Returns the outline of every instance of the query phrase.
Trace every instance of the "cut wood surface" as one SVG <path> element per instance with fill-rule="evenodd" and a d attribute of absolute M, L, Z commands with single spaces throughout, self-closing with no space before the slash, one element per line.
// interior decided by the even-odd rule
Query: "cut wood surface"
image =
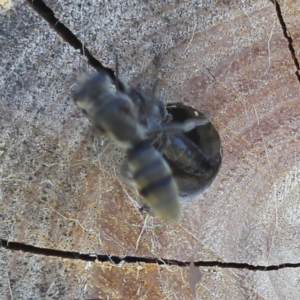
<path fill-rule="evenodd" d="M 109 1 L 44 1 L 65 26 L 69 28 L 105 67 L 115 70 L 115 51 L 119 57 L 119 73 L 125 81 L 148 92 L 155 80 L 159 79 L 158 94 L 165 102 L 182 102 L 204 112 L 209 111 L 223 144 L 223 161 L 221 170 L 209 189 L 202 194 L 182 203 L 182 220 L 177 224 L 166 224 L 154 214 L 140 211 L 135 192 L 122 181 L 119 172 L 125 154 L 111 140 L 94 134 L 88 121 L 73 103 L 72 93 L 88 67 L 86 60 L 57 34 L 25 1 L 14 1 L 14 7 L 0 15 L 0 87 L 1 91 L 0 114 L 1 133 L 0 146 L 1 171 L 0 192 L 0 239 L 37 247 L 85 254 L 143 258 L 156 258 L 165 265 L 144 262 L 136 263 L 93 262 L 34 254 L 1 248 L 0 289 L 2 299 L 194 299 L 189 282 L 190 270 L 181 262 L 229 262 L 265 267 L 300 263 L 300 208 L 299 204 L 300 178 L 300 110 L 299 69 L 300 51 L 299 4 L 297 0 L 273 1 Z M 224 268 L 220 267 L 200 267 L 201 278 L 196 287 L 196 299 L 300 299 L 299 268 L 285 268 L 273 271 L 256 271 L 240 268 Z M 177 261 L 177 265 L 168 265 L 167 259 Z"/>

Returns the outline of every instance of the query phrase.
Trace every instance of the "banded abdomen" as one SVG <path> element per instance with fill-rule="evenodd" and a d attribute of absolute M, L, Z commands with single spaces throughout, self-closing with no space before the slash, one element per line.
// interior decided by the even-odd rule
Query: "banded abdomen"
<path fill-rule="evenodd" d="M 167 221 L 177 221 L 180 217 L 180 213 L 179 194 L 177 184 L 173 178 L 171 170 L 169 166 L 158 151 L 152 146 L 145 142 L 141 142 L 128 151 L 128 165 L 133 177 L 134 183 L 138 191 L 143 197 L 146 204 L 156 213 Z"/>
<path fill-rule="evenodd" d="M 195 175 L 200 175 L 205 173 L 211 169 L 211 164 L 205 156 L 199 147 L 195 144 L 183 133 L 175 133 L 167 135 L 167 141 L 166 145 L 164 149 L 164 153 L 169 160 L 177 167 L 187 173 Z"/>

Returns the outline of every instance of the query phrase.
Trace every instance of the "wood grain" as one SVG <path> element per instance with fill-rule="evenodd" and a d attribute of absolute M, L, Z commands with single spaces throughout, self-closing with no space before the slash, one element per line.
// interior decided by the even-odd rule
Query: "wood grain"
<path fill-rule="evenodd" d="M 299 185 L 300 177 L 299 100 L 300 96 L 296 65 L 272 1 L 257 1 L 248 2 L 236 1 L 191 2 L 120 1 L 116 4 L 75 1 L 46 1 L 59 19 L 79 37 L 104 66 L 114 69 L 114 50 L 118 51 L 121 75 L 126 81 L 147 91 L 155 80 L 159 78 L 159 96 L 167 102 L 181 101 L 201 111 L 210 111 L 213 123 L 219 131 L 223 145 L 223 165 L 217 178 L 206 192 L 182 204 L 184 217 L 178 225 L 168 225 L 152 214 L 139 211 L 135 193 L 121 181 L 118 173 L 124 154 L 107 138 L 94 135 L 87 121 L 71 101 L 76 80 L 85 72 L 86 64 L 80 54 L 60 39 L 55 32 L 22 1 L 15 3 L 15 8 L 1 15 L 1 50 L 0 81 L 1 95 L 0 118 L 1 130 L 0 233 L 1 239 L 47 248 L 85 253 L 123 256 L 127 255 L 184 261 L 213 261 L 246 263 L 254 265 L 274 265 L 299 262 Z M 124 299 L 192 299 L 189 283 L 189 268 L 185 267 L 150 264 L 132 264 L 94 263 L 32 255 L 2 249 L 0 274 L 6 299 Z M 202 278 L 196 288 L 197 298 L 202 299 L 297 299 L 300 295 L 298 269 L 285 269 L 270 272 L 201 267 Z M 279 6 L 295 51 L 295 57 L 299 59 L 299 29 L 297 1 L 279 1 Z"/>

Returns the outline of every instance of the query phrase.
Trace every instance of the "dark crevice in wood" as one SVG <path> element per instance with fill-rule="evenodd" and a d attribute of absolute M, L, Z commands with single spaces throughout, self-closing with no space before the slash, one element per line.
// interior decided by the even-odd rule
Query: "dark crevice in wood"
<path fill-rule="evenodd" d="M 20 251 L 28 253 L 42 255 L 47 256 L 51 256 L 70 259 L 76 259 L 85 261 L 89 261 L 110 262 L 114 264 L 125 263 L 143 263 L 163 265 L 171 265 L 181 267 L 185 267 L 189 266 L 191 262 L 184 262 L 176 260 L 164 259 L 130 256 L 126 256 L 122 257 L 106 255 L 86 254 L 81 254 L 77 252 L 64 251 L 44 248 L 35 247 L 33 246 L 15 242 L 10 242 L 6 240 L 0 239 L 0 247 L 10 250 L 16 251 Z M 197 261 L 193 264 L 198 267 L 214 267 L 236 269 L 244 269 L 254 271 L 272 271 L 281 269 L 286 268 L 300 268 L 300 263 L 287 263 L 276 265 L 262 266 L 264 265 L 252 265 L 245 263 L 224 262 L 214 261 Z"/>
<path fill-rule="evenodd" d="M 105 67 L 98 61 L 82 43 L 67 27 L 56 18 L 54 12 L 41 0 L 25 0 L 33 9 L 35 11 L 48 23 L 53 30 L 57 32 L 57 34 L 61 36 L 65 42 L 66 42 L 75 49 L 80 50 L 80 54 L 86 57 L 88 61 L 88 64 L 94 68 L 99 72 L 105 72 L 111 79 L 114 83 L 116 81 L 116 77 L 113 70 Z"/>
<path fill-rule="evenodd" d="M 271 2 L 275 5 L 277 16 L 282 28 L 283 34 L 288 43 L 288 47 L 295 65 L 297 70 L 295 73 L 300 84 L 300 73 L 299 75 L 300 69 L 300 65 L 295 53 L 295 50 L 293 46 L 293 40 L 291 36 L 289 35 L 287 27 L 282 15 L 281 9 L 279 4 L 277 0 L 271 0 Z"/>

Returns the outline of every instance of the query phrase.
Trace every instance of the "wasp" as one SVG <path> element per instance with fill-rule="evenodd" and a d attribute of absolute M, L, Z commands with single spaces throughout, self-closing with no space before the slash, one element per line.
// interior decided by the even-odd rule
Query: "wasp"
<path fill-rule="evenodd" d="M 188 168 L 184 167 L 182 168 L 170 155 L 165 157 L 172 168 L 174 177 L 178 183 L 182 198 L 189 198 L 194 197 L 201 193 L 208 188 L 216 177 L 220 169 L 222 162 L 222 157 L 223 153 L 220 135 L 210 120 L 205 124 L 194 127 L 190 132 L 182 132 L 180 135 L 181 142 L 175 143 L 171 147 L 176 149 L 175 145 L 185 144 L 187 151 L 195 154 L 187 155 L 181 160 L 188 161 L 187 157 L 192 157 L 192 162 Z M 186 120 L 198 118 L 200 121 L 207 117 L 205 114 L 193 108 L 182 103 L 171 103 L 166 105 L 167 112 L 172 115 L 173 121 L 181 123 L 186 121 Z"/>
<path fill-rule="evenodd" d="M 117 88 L 115 93 L 111 89 L 111 81 L 106 73 L 97 73 L 86 78 L 74 94 L 73 98 L 75 103 L 87 116 L 95 126 L 113 140 L 118 145 L 126 151 L 129 170 L 132 173 L 133 183 L 147 205 L 162 218 L 168 221 L 178 221 L 181 215 L 180 210 L 178 186 L 172 175 L 171 169 L 159 151 L 155 149 L 151 142 L 151 135 L 154 134 L 155 130 L 150 131 L 153 126 L 147 126 L 141 122 L 142 117 L 141 105 L 136 102 L 144 102 L 143 96 L 134 89 L 129 87 L 121 82 L 121 88 Z M 154 111 L 149 114 L 154 118 Z"/>
<path fill-rule="evenodd" d="M 209 185 L 215 177 L 219 168 L 221 160 L 218 156 L 217 161 L 211 157 L 211 150 L 212 140 L 219 141 L 219 136 L 214 128 L 211 141 L 209 140 L 211 124 L 209 119 L 203 114 L 185 105 L 178 103 L 166 106 L 163 101 L 155 96 L 157 81 L 154 85 L 151 97 L 148 97 L 143 93 L 119 80 L 117 74 L 116 87 L 116 92 L 112 92 L 110 87 L 113 83 L 106 73 L 100 72 L 85 79 L 74 95 L 74 101 L 83 111 L 97 128 L 108 136 L 126 151 L 129 171 L 132 175 L 133 183 L 146 204 L 161 217 L 169 221 L 179 220 L 180 215 L 179 190 L 170 167 L 175 166 L 175 174 L 178 169 L 185 175 L 197 176 L 197 188 L 201 191 Z M 191 193 L 194 188 L 189 184 L 181 185 L 180 189 L 184 192 Z M 194 132 L 198 137 L 197 141 L 188 134 Z M 182 175 L 174 175 L 182 181 Z M 178 118 L 178 110 L 182 112 Z M 204 130 L 199 130 L 203 126 Z M 200 136 L 196 134 L 201 132 Z"/>
<path fill-rule="evenodd" d="M 190 181 L 190 184 L 186 183 L 180 185 L 181 192 L 192 194 L 194 188 L 201 192 L 209 186 L 218 173 L 222 159 L 222 148 L 219 134 L 210 121 L 204 114 L 192 108 L 181 103 L 173 103 L 165 105 L 164 102 L 155 96 L 157 81 L 153 88 L 151 97 L 147 97 L 142 93 L 131 87 L 124 88 L 134 101 L 139 110 L 139 122 L 148 129 L 148 132 L 157 133 L 151 142 L 156 148 L 166 159 L 171 166 L 178 182 Z M 195 182 L 194 187 L 191 186 L 193 179 Z"/>

